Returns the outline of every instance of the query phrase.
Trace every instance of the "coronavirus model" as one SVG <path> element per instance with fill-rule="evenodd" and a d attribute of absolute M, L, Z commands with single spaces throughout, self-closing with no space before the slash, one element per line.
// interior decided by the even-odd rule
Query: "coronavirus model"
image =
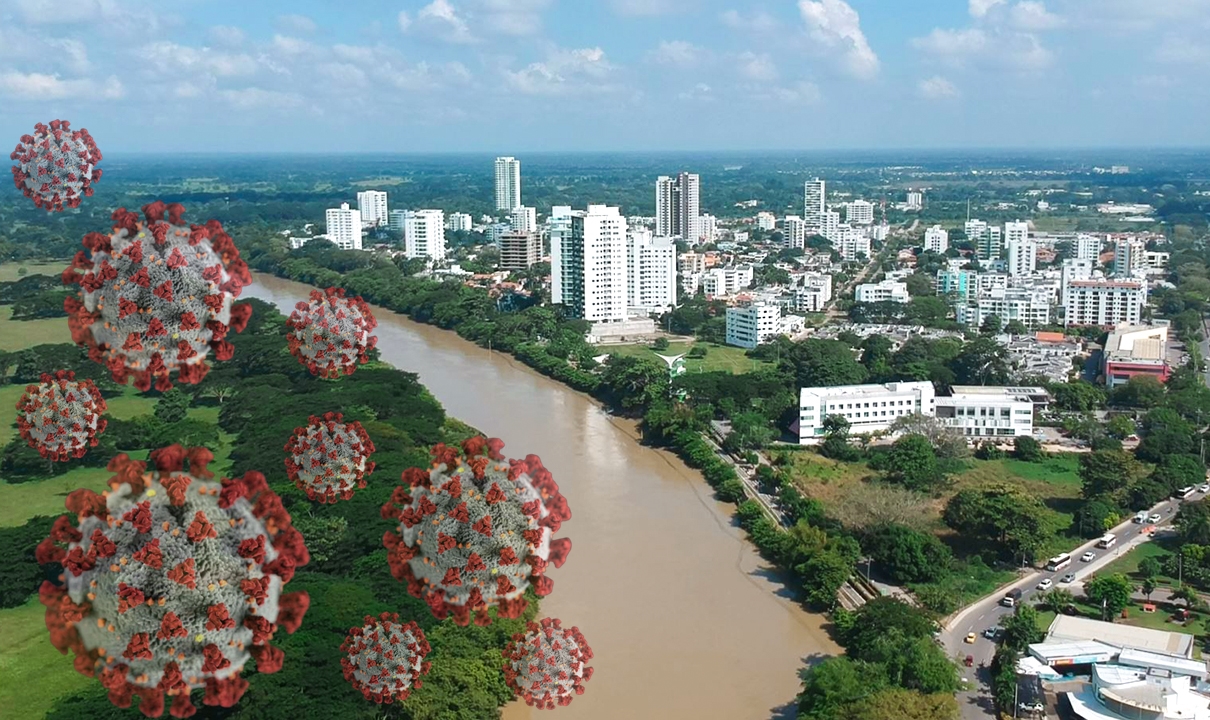
<path fill-rule="evenodd" d="M 224 339 L 229 331 L 242 332 L 251 314 L 250 305 L 232 303 L 252 278 L 231 239 L 214 219 L 203 226 L 183 224 L 183 206 L 158 201 L 143 207 L 145 223 L 134 213 L 121 208 L 113 213 L 113 235 L 90 233 L 82 240 L 88 252 L 79 251 L 62 277 L 66 285 L 80 285 L 80 296 L 64 300 L 74 342 L 88 347 L 90 358 L 109 367 L 115 381 L 125 384 L 131 375 L 137 388 L 145 391 L 153 385 L 162 392 L 174 386 L 168 376 L 175 371 L 180 383 L 198 384 L 210 369 L 205 360 L 211 348 L 219 361 L 230 359 L 234 347 Z"/>
<path fill-rule="evenodd" d="M 368 361 L 368 351 L 376 345 L 377 337 L 369 334 L 378 325 L 362 297 L 346 298 L 344 289 L 328 288 L 323 291 L 311 291 L 309 303 L 299 302 L 287 321 L 288 332 L 287 339 L 290 352 L 315 375 L 328 379 L 352 374 L 358 365 Z"/>
<path fill-rule="evenodd" d="M 433 467 L 429 470 L 410 468 L 402 474 L 405 485 L 396 488 L 390 501 L 382 507 L 382 517 L 399 521 L 399 533 L 388 531 L 384 536 L 391 572 L 398 580 L 407 582 L 409 593 L 427 602 L 433 615 L 441 621 L 451 614 L 457 624 L 467 626 L 473 612 L 476 625 L 490 625 L 489 607 L 496 607 L 500 617 L 518 618 L 528 603 L 522 595 L 531 584 L 539 596 L 550 594 L 554 582 L 544 575 L 548 562 L 560 567 L 571 549 L 570 539 L 551 539 L 571 514 L 558 487 L 535 454 L 521 460 L 506 460 L 500 453 L 503 441 L 478 437 L 463 442 L 463 454 L 441 443 L 432 449 Z"/>
<path fill-rule="evenodd" d="M 114 706 L 129 707 L 133 695 L 140 697 L 139 710 L 148 717 L 159 717 L 169 696 L 172 717 L 188 717 L 196 711 L 189 698 L 192 689 L 204 689 L 203 704 L 231 708 L 249 685 L 240 675 L 248 658 L 255 658 L 258 672 L 275 673 L 282 666 L 283 652 L 269 644 L 278 627 L 294 633 L 309 605 L 307 593 L 281 593 L 297 568 L 309 562 L 308 550 L 277 495 L 271 491 L 260 473 L 248 472 L 240 479 L 211 482 L 206 465 L 214 458 L 207 449 L 173 446 L 151 452 L 155 470 L 147 473 L 146 463 L 120 455 L 110 461 L 110 490 L 102 495 L 81 488 L 68 495 L 65 507 L 78 517 L 78 524 L 65 514 L 56 520 L 50 537 L 39 545 L 35 554 L 40 563 L 59 563 L 63 566 L 62 585 L 44 581 L 40 592 L 53 645 L 65 654 L 68 649 L 75 652 L 75 668 L 85 676 L 98 676 Z"/>
<path fill-rule="evenodd" d="M 102 171 L 94 166 L 103 158 L 90 134 L 84 129 L 72 131 L 68 121 L 54 120 L 48 125 L 37 123 L 33 135 L 23 135 L 9 158 L 17 162 L 12 169 L 15 186 L 38 207 L 53 213 L 78 207 L 83 197 L 94 195 L 92 184 L 100 179 Z"/>
<path fill-rule="evenodd" d="M 420 675 L 429 673 L 430 663 L 424 660 L 431 649 L 424 634 L 415 622 L 400 624 L 398 614 L 383 613 L 378 617 L 366 616 L 362 627 L 352 628 L 339 650 L 347 655 L 341 658 L 344 677 L 369 700 L 383 705 L 405 700 L 413 688 L 421 687 Z"/>
<path fill-rule="evenodd" d="M 376 449 L 360 422 L 344 423 L 342 414 L 328 412 L 322 418 L 310 416 L 306 427 L 297 428 L 284 448 L 288 454 L 285 461 L 288 477 L 313 500 L 326 503 L 351 499 L 356 489 L 366 487 L 365 477 L 374 471 L 375 463 L 367 459 Z"/>
<path fill-rule="evenodd" d="M 574 695 L 584 694 L 583 683 L 591 678 L 594 669 L 584 664 L 594 656 L 578 628 L 563 629 L 559 619 L 544 618 L 538 623 L 527 623 L 527 633 L 514 635 L 512 641 L 504 651 L 505 662 L 504 671 L 506 682 L 528 705 L 541 709 L 552 709 L 570 704 Z"/>
<path fill-rule="evenodd" d="M 40 385 L 29 385 L 17 404 L 17 424 L 21 437 L 44 458 L 60 461 L 83 457 L 90 446 L 94 447 L 98 444 L 97 435 L 104 431 L 107 421 L 100 417 L 108 408 L 100 392 L 91 380 L 76 381 L 74 372 L 61 370 L 52 374 L 42 374 Z"/>

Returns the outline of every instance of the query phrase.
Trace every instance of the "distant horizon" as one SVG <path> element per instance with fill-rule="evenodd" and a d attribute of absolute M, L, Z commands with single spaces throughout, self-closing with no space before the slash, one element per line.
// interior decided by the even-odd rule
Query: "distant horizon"
<path fill-rule="evenodd" d="M 577 155 L 642 155 L 647 156 L 710 155 L 857 154 L 936 153 L 1019 153 L 1023 154 L 1046 153 L 1170 153 L 1175 152 L 1210 153 L 1210 145 L 1190 146 L 1091 146 L 1076 146 L 1028 147 L 1024 146 L 990 146 L 980 147 L 946 146 L 881 148 L 871 147 L 841 147 L 822 149 L 769 148 L 765 149 L 670 149 L 650 150 L 632 149 L 518 150 L 500 151 L 478 150 L 422 150 L 380 151 L 352 150 L 348 151 L 318 150 L 226 151 L 222 150 L 136 151 L 118 149 L 106 151 L 105 155 L 162 157 L 169 156 L 237 156 L 246 157 L 269 156 L 368 156 L 372 157 L 421 156 L 454 156 L 515 157 L 524 163 L 524 156 Z"/>

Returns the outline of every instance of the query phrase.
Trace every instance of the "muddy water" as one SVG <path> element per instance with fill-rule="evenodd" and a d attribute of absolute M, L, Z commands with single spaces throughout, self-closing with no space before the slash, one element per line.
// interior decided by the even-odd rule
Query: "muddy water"
<path fill-rule="evenodd" d="M 574 542 L 566 565 L 550 571 L 555 591 L 541 602 L 543 614 L 580 627 L 595 654 L 593 678 L 570 706 L 555 710 L 561 720 L 757 720 L 787 717 L 798 687 L 797 672 L 805 659 L 840 652 L 821 628 L 821 617 L 801 611 L 731 521 L 726 507 L 714 501 L 702 477 L 670 454 L 638 445 L 633 423 L 610 417 L 592 400 L 536 373 L 506 355 L 489 353 L 447 331 L 413 322 L 403 316 L 374 307 L 381 359 L 418 376 L 450 415 L 506 442 L 504 454 L 513 458 L 537 453 L 559 484 L 574 516 L 559 532 Z M 259 274 L 244 294 L 270 302 L 287 312 L 311 290 L 308 286 Z M 505 709 L 504 720 L 529 720 L 542 714 L 515 702 Z"/>

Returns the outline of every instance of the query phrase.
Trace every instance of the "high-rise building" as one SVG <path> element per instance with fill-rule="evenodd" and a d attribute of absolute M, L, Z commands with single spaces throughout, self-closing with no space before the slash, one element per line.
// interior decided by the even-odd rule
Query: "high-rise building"
<path fill-rule="evenodd" d="M 782 231 L 784 244 L 788 247 L 801 249 L 805 247 L 805 242 L 807 234 L 806 229 L 807 229 L 806 222 L 800 217 L 793 215 L 789 215 L 784 218 Z"/>
<path fill-rule="evenodd" d="M 1037 254 L 1037 243 L 1027 236 L 1023 237 L 1015 235 L 1013 238 L 1006 240 L 1007 260 L 1007 271 L 1010 276 L 1017 277 L 1028 276 L 1036 270 Z"/>
<path fill-rule="evenodd" d="M 1135 238 L 1120 238 L 1115 241 L 1114 250 L 1113 273 L 1115 277 L 1128 278 L 1145 269 L 1146 244 L 1143 240 Z"/>
<path fill-rule="evenodd" d="M 402 232 L 404 228 L 404 222 L 406 214 L 406 211 L 402 210 L 393 210 L 389 212 L 389 222 L 388 224 L 390 229 Z"/>
<path fill-rule="evenodd" d="M 691 241 L 696 239 L 693 235 L 693 223 L 700 213 L 699 193 L 700 185 L 699 175 L 682 172 L 675 177 L 661 176 L 656 181 L 656 224 L 655 235 L 662 237 L 680 237 Z"/>
<path fill-rule="evenodd" d="M 914 190 L 908 190 L 906 198 L 906 210 L 921 210 L 923 207 L 923 192 Z"/>
<path fill-rule="evenodd" d="M 729 345 L 752 349 L 775 338 L 779 333 L 781 315 L 781 306 L 775 303 L 761 302 L 752 302 L 745 305 L 726 308 L 726 319 L 725 342 Z"/>
<path fill-rule="evenodd" d="M 540 234 L 535 231 L 525 232 L 510 231 L 500 235 L 498 242 L 500 254 L 499 268 L 503 270 L 522 270 L 527 269 L 540 261 L 542 256 L 542 243 Z"/>
<path fill-rule="evenodd" d="M 1139 324 L 1147 296 L 1146 283 L 1142 281 L 1091 280 L 1068 282 L 1065 300 L 1064 326 L 1088 326 L 1111 327 L 1122 323 Z"/>
<path fill-rule="evenodd" d="M 456 212 L 447 215 L 447 230 L 454 231 L 471 231 L 473 227 L 473 218 L 469 213 Z"/>
<path fill-rule="evenodd" d="M 574 317 L 594 322 L 621 322 L 627 320 L 627 222 L 616 207 L 589 205 L 586 211 L 573 211 L 566 207 L 555 207 L 552 211 L 552 302 L 566 306 Z"/>
<path fill-rule="evenodd" d="M 855 200 L 847 203 L 846 214 L 846 222 L 856 225 L 869 225 L 873 223 L 874 219 L 874 204 L 870 202 L 862 200 Z"/>
<path fill-rule="evenodd" d="M 348 203 L 342 203 L 340 209 L 327 209 L 325 216 L 327 237 L 332 243 L 345 250 L 362 250 L 362 225 L 360 212 L 356 209 L 351 209 Z"/>
<path fill-rule="evenodd" d="M 510 224 L 512 232 L 527 233 L 537 231 L 536 210 L 532 207 L 520 206 L 512 209 L 510 215 Z"/>
<path fill-rule="evenodd" d="M 423 209 L 425 210 L 407 211 L 404 220 L 405 257 L 410 258 L 424 258 L 436 261 L 444 260 L 446 250 L 445 243 L 445 226 L 444 211 L 435 209 Z"/>
<path fill-rule="evenodd" d="M 1077 235 L 1074 246 L 1075 259 L 1086 260 L 1097 262 L 1101 253 L 1102 247 L 1102 238 L 1096 235 L 1086 234 L 1081 234 Z"/>
<path fill-rule="evenodd" d="M 978 293 L 974 301 L 966 306 L 959 305 L 955 308 L 957 322 L 965 324 L 973 328 L 981 328 L 987 319 L 993 316 L 999 320 L 1001 327 L 1012 321 L 1018 321 L 1030 328 L 1039 327 L 1049 324 L 1051 307 L 1053 297 L 1050 293 L 1026 288 L 995 287 Z"/>
<path fill-rule="evenodd" d="M 997 260 L 1001 258 L 1003 250 L 1003 235 L 1000 227 L 991 226 L 981 221 L 967 221 L 966 225 L 968 240 L 975 245 L 977 258 L 981 260 Z"/>
<path fill-rule="evenodd" d="M 1027 222 L 1017 221 L 1015 222 L 1006 222 L 1004 226 L 1004 232 L 1003 236 L 1005 244 L 1018 240 L 1028 239 L 1029 235 L 1029 227 Z"/>
<path fill-rule="evenodd" d="M 770 231 L 774 229 L 776 225 L 776 218 L 774 214 L 766 211 L 762 211 L 757 214 L 756 219 L 757 228 L 761 230 Z"/>
<path fill-rule="evenodd" d="M 948 232 L 939 225 L 934 225 L 926 230 L 924 237 L 924 250 L 941 254 L 945 253 L 948 249 Z"/>
<path fill-rule="evenodd" d="M 676 307 L 677 273 L 677 258 L 675 241 L 671 238 L 654 237 L 649 229 L 630 230 L 627 235 L 627 272 L 628 306 L 632 311 L 664 313 Z"/>
<path fill-rule="evenodd" d="M 387 200 L 387 193 L 383 191 L 368 190 L 357 193 L 357 202 L 363 226 L 372 226 L 379 227 L 386 226 L 389 218 Z"/>
<path fill-rule="evenodd" d="M 826 182 L 817 177 L 812 180 L 806 182 L 804 186 L 804 213 L 803 218 L 807 225 L 807 233 L 824 235 L 824 214 L 826 210 Z"/>
<path fill-rule="evenodd" d="M 512 157 L 497 157 L 495 161 L 495 185 L 496 207 L 498 211 L 510 212 L 515 208 L 521 205 L 521 180 L 520 161 Z"/>
<path fill-rule="evenodd" d="M 863 257 L 870 258 L 872 250 L 870 238 L 860 231 L 846 225 L 842 227 L 837 236 L 838 239 L 832 240 L 833 246 L 839 253 L 843 261 L 848 262 L 859 260 Z"/>
<path fill-rule="evenodd" d="M 703 214 L 694 218 L 690 223 L 690 228 L 688 238 L 691 243 L 703 242 L 708 243 L 715 241 L 717 228 L 717 220 L 713 215 L 707 214 Z"/>
<path fill-rule="evenodd" d="M 842 225 L 840 221 L 840 215 L 838 211 L 825 210 L 820 217 L 820 223 L 817 228 L 813 230 L 809 221 L 807 224 L 807 235 L 820 235 L 828 239 L 835 246 L 839 242 Z"/>
<path fill-rule="evenodd" d="M 1067 290 L 1071 282 L 1092 280 L 1096 260 L 1090 259 L 1069 258 L 1062 261 L 1059 304 L 1066 304 Z"/>

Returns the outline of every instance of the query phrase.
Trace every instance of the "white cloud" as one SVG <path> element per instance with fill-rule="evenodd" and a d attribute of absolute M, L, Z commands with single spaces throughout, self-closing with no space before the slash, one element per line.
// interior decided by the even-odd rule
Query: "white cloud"
<path fill-rule="evenodd" d="M 697 83 L 692 89 L 678 93 L 677 99 L 684 101 L 694 101 L 713 102 L 715 99 L 711 86 L 705 83 Z"/>
<path fill-rule="evenodd" d="M 175 75 L 183 73 L 196 74 L 211 74 L 217 77 L 249 76 L 257 73 L 258 63 L 251 56 L 244 54 L 233 54 L 214 51 L 206 47 L 194 48 L 165 41 L 150 44 L 138 49 L 135 54 L 143 63 L 142 68 L 165 75 Z"/>
<path fill-rule="evenodd" d="M 767 53 L 758 54 L 748 51 L 738 55 L 737 59 L 738 63 L 737 69 L 744 76 L 752 80 L 765 81 L 771 81 L 776 79 L 778 75 L 776 66 Z"/>
<path fill-rule="evenodd" d="M 538 34 L 542 28 L 541 12 L 551 5 L 552 0 L 478 0 L 483 23 L 488 30 L 496 33 L 513 36 L 526 36 Z"/>
<path fill-rule="evenodd" d="M 293 108 L 302 104 L 302 97 L 296 94 L 267 90 L 256 87 L 249 87 L 237 90 L 223 90 L 218 93 L 220 97 L 234 106 L 242 109 L 267 108 Z"/>
<path fill-rule="evenodd" d="M 271 47 L 275 52 L 285 56 L 294 56 L 309 53 L 314 47 L 307 41 L 287 36 L 279 35 L 274 35 L 272 40 Z"/>
<path fill-rule="evenodd" d="M 297 14 L 287 14 L 276 17 L 277 23 L 284 31 L 302 34 L 309 34 L 315 32 L 317 28 L 316 24 L 313 20 L 306 16 Z"/>
<path fill-rule="evenodd" d="M 934 76 L 930 78 L 922 80 L 918 83 L 918 93 L 923 97 L 929 99 L 938 99 L 958 97 L 959 93 L 953 83 L 941 76 Z"/>
<path fill-rule="evenodd" d="M 36 73 L 10 72 L 0 73 L 0 95 L 21 99 L 36 100 L 85 99 L 121 99 L 125 94 L 125 89 L 116 77 L 111 76 L 102 84 L 89 79 L 71 80 L 62 80 L 58 76 Z"/>
<path fill-rule="evenodd" d="M 772 91 L 777 102 L 785 104 L 806 105 L 818 104 L 822 99 L 822 93 L 816 84 L 805 81 L 800 81 L 789 86 L 781 87 L 775 87 Z"/>
<path fill-rule="evenodd" d="M 99 19 L 104 13 L 103 3 L 96 0 L 16 0 L 15 4 L 28 24 L 67 24 L 87 22 Z"/>
<path fill-rule="evenodd" d="M 1177 65 L 1188 65 L 1194 67 L 1204 67 L 1210 63 L 1210 46 L 1175 33 L 1167 33 L 1155 49 L 1154 58 L 1161 63 Z"/>
<path fill-rule="evenodd" d="M 88 71 L 90 66 L 85 45 L 80 41 L 72 39 L 51 39 L 45 42 L 58 53 L 58 62 L 76 73 L 84 73 Z"/>
<path fill-rule="evenodd" d="M 209 35 L 216 43 L 231 46 L 240 46 L 245 40 L 245 35 L 243 31 L 238 28 L 230 26 L 219 25 L 209 28 Z"/>
<path fill-rule="evenodd" d="M 448 42 L 459 44 L 467 44 L 477 42 L 477 38 L 473 35 L 467 22 L 447 0 L 433 0 L 430 4 L 423 7 L 417 14 L 413 27 L 423 25 L 433 28 L 440 38 Z"/>
<path fill-rule="evenodd" d="M 518 71 L 503 70 L 505 81 L 517 92 L 534 95 L 559 95 L 578 90 L 593 89 L 604 91 L 618 91 L 620 87 L 603 81 L 616 69 L 608 62 L 602 49 L 596 47 L 573 50 L 555 49 L 549 52 L 545 61 L 532 63 Z"/>
<path fill-rule="evenodd" d="M 755 33 L 769 33 L 780 29 L 780 23 L 770 14 L 762 10 L 754 11 L 751 15 L 746 17 L 736 10 L 732 9 L 721 13 L 720 18 L 724 24 L 734 29 Z"/>
<path fill-rule="evenodd" d="M 969 14 L 975 18 L 980 18 L 985 16 L 993 8 L 1006 2 L 1006 0 L 969 0 L 968 6 Z"/>
<path fill-rule="evenodd" d="M 1042 2 L 1035 0 L 1023 0 L 1013 5 L 1009 12 L 1009 22 L 1013 27 L 1027 31 L 1042 31 L 1055 29 L 1064 25 L 1064 19 L 1048 11 Z"/>
<path fill-rule="evenodd" d="M 1023 70 L 1040 70 L 1051 65 L 1054 57 L 1041 43 L 1035 35 L 997 30 L 986 31 L 980 28 L 950 29 L 935 28 L 929 35 L 911 40 L 913 46 L 945 64 L 956 67 L 977 66 Z"/>
<path fill-rule="evenodd" d="M 661 64 L 687 68 L 697 65 L 703 58 L 704 50 L 686 41 L 674 40 L 676 41 L 662 41 L 649 55 L 652 61 Z"/>
<path fill-rule="evenodd" d="M 412 19 L 406 11 L 400 11 L 397 16 L 397 20 L 400 31 L 406 33 L 413 23 Z"/>
<path fill-rule="evenodd" d="M 355 65 L 348 63 L 322 63 L 315 68 L 324 77 L 333 82 L 327 88 L 337 91 L 356 88 L 361 89 L 367 86 L 367 77 L 365 72 Z"/>
<path fill-rule="evenodd" d="M 1205 0 L 1095 0 L 1095 11 L 1086 0 L 1060 0 L 1061 4 L 1069 6 L 1072 11 L 1068 13 L 1073 23 L 1118 32 L 1138 32 L 1158 28 L 1199 26 L 1203 29 L 1210 29 L 1210 3 Z"/>
<path fill-rule="evenodd" d="M 878 74 L 879 61 L 861 29 L 859 14 L 843 0 L 799 0 L 798 7 L 812 40 L 824 48 L 841 52 L 843 66 L 853 76 L 868 80 Z"/>
<path fill-rule="evenodd" d="M 674 14 L 687 9 L 688 2 L 684 0 L 611 0 L 610 4 L 616 13 L 626 16 L 656 16 Z"/>

